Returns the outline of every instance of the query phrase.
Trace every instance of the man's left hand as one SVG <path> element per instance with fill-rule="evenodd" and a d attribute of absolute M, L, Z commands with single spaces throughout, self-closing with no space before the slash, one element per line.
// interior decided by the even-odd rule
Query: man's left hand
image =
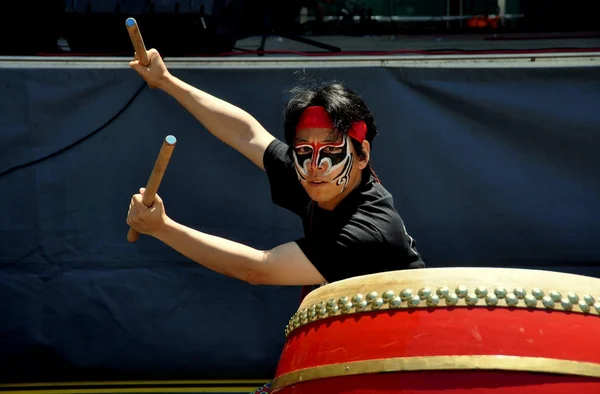
<path fill-rule="evenodd" d="M 168 219 L 165 210 L 163 201 L 157 193 L 154 198 L 153 203 L 150 207 L 146 207 L 142 201 L 145 188 L 141 188 L 139 194 L 133 195 L 130 204 L 126 222 L 130 226 L 141 234 L 152 235 L 161 230 L 164 226 Z"/>

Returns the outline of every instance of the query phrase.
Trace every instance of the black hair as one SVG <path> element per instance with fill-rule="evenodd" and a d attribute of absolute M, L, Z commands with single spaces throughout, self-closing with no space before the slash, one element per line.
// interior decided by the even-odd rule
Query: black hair
<path fill-rule="evenodd" d="M 366 139 L 372 147 L 374 138 L 378 133 L 372 112 L 361 97 L 351 89 L 338 82 L 329 82 L 321 84 L 311 83 L 297 86 L 289 92 L 293 95 L 285 107 L 284 116 L 284 137 L 289 146 L 293 146 L 295 131 L 301 115 L 306 108 L 312 106 L 322 106 L 329 114 L 335 130 L 346 135 L 353 123 L 357 121 L 365 121 L 367 128 Z M 362 159 L 366 157 L 361 145 L 358 141 L 351 139 L 356 151 Z M 377 178 L 369 163 L 365 169 L 371 172 Z"/>

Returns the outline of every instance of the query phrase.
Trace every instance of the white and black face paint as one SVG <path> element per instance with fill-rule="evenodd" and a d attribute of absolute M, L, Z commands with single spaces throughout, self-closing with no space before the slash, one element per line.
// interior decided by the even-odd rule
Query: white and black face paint
<path fill-rule="evenodd" d="M 337 186 L 343 185 L 342 189 L 340 193 L 344 191 L 348 184 L 351 169 L 352 169 L 354 158 L 351 152 L 349 137 L 345 134 L 341 142 L 329 143 L 312 142 L 310 143 L 299 143 L 294 146 L 293 154 L 296 171 L 300 180 L 306 180 L 310 168 L 316 169 L 318 177 L 326 177 L 333 175 L 332 182 L 335 182 Z"/>

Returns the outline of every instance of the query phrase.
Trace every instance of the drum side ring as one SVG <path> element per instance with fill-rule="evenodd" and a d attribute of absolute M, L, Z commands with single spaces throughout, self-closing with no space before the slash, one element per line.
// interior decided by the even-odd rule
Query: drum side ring
<path fill-rule="evenodd" d="M 275 378 L 272 385 L 272 393 L 293 384 L 320 379 L 364 374 L 425 371 L 456 370 L 470 370 L 507 371 L 554 374 L 596 378 L 600 379 L 600 364 L 594 363 L 559 359 L 496 355 L 458 355 L 450 356 L 400 357 L 396 358 L 367 360 L 334 364 L 308 368 L 288 373 Z"/>

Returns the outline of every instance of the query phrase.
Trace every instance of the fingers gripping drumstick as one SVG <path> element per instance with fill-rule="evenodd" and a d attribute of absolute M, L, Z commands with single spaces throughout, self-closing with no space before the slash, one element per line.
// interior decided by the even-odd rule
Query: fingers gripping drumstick
<path fill-rule="evenodd" d="M 173 135 L 168 135 L 163 142 L 153 169 L 149 178 L 142 200 L 143 204 L 148 207 L 152 206 L 154 198 L 156 194 L 176 144 L 176 139 Z M 134 242 L 138 240 L 140 233 L 130 227 L 127 237 L 129 242 Z"/>
<path fill-rule="evenodd" d="M 148 56 L 148 54 L 143 41 L 137 22 L 134 18 L 128 18 L 126 21 L 126 26 L 135 51 L 138 57 L 140 64 L 147 67 L 150 63 Z"/>

